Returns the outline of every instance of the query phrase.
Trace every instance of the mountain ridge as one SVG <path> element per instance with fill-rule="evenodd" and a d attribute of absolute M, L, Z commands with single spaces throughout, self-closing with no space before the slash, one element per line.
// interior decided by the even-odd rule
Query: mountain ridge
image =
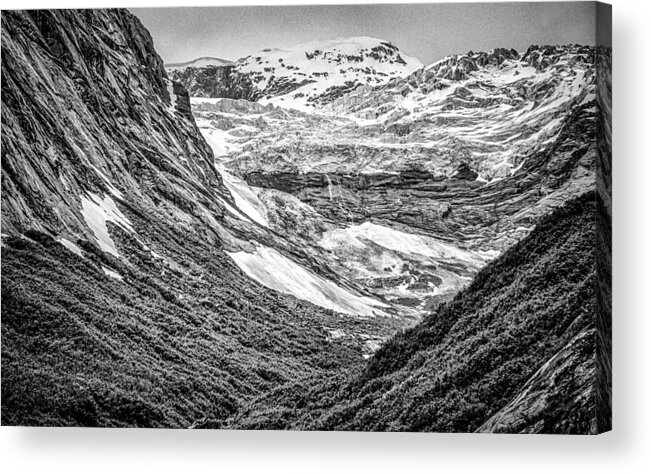
<path fill-rule="evenodd" d="M 370 37 L 343 37 L 335 39 L 309 42 L 285 48 L 268 48 L 239 59 L 232 64 L 223 67 L 211 66 L 183 70 L 168 68 L 171 77 L 183 83 L 193 96 L 242 98 L 280 104 L 308 110 L 331 95 L 361 84 L 382 83 L 394 77 L 405 75 L 423 66 L 418 60 L 406 55 L 390 42 Z M 240 91 L 240 96 L 233 92 L 233 87 Z"/>
<path fill-rule="evenodd" d="M 486 262 L 528 234 L 539 217 L 594 187 L 596 116 L 595 48 L 571 45 L 554 47 L 533 47 L 521 54 L 503 49 L 454 57 L 379 86 L 360 86 L 312 113 L 241 99 L 191 98 L 194 114 L 202 134 L 210 144 L 221 169 L 249 187 L 271 227 L 306 248 L 320 248 L 327 263 L 341 275 L 364 286 L 387 303 L 398 304 L 400 314 L 423 314 L 454 295 Z M 392 242 L 410 242 L 402 248 Z"/>
<path fill-rule="evenodd" d="M 222 66 L 227 65 L 233 64 L 233 61 L 215 57 L 207 56 L 203 56 L 184 62 L 164 63 L 164 67 L 167 69 L 184 69 L 190 67 Z"/>

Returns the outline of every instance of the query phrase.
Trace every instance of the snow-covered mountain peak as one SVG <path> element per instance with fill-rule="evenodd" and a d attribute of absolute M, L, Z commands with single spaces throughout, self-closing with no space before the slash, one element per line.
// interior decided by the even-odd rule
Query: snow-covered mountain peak
<path fill-rule="evenodd" d="M 405 54 L 390 42 L 375 38 L 360 36 L 315 41 L 284 48 L 268 48 L 243 58 L 220 71 L 208 68 L 186 71 L 168 68 L 171 78 L 183 82 L 193 96 L 244 98 L 250 100 L 304 110 L 309 110 L 329 102 L 361 85 L 375 86 L 384 84 L 392 79 L 405 77 L 424 66 L 419 60 Z"/>
<path fill-rule="evenodd" d="M 285 48 L 268 48 L 257 53 L 238 60 L 239 64 L 263 63 L 268 60 L 279 59 L 297 66 L 313 67 L 325 63 L 343 64 L 350 63 L 363 63 L 369 65 L 386 64 L 397 65 L 385 68 L 390 71 L 402 68 L 411 72 L 424 66 L 417 59 L 401 53 L 398 47 L 387 41 L 376 38 L 363 36 L 359 37 L 342 37 L 333 39 L 312 41 Z"/>
<path fill-rule="evenodd" d="M 340 95 L 344 91 L 351 90 L 360 85 L 380 85 L 396 77 L 404 77 L 424 66 L 417 59 L 404 54 L 394 45 L 383 40 L 369 37 L 351 37 L 320 41 L 314 41 L 289 48 L 265 50 L 237 61 L 239 72 L 251 74 L 258 87 L 265 92 L 261 98 L 262 102 L 270 102 L 278 105 L 302 109 L 326 102 Z"/>
<path fill-rule="evenodd" d="M 211 66 L 215 66 L 219 67 L 223 66 L 232 65 L 233 63 L 232 61 L 220 58 L 212 57 L 200 57 L 193 60 L 185 62 L 171 63 L 165 64 L 165 68 L 169 71 L 179 70 L 183 70 L 190 67 L 195 68 L 201 68 Z"/>

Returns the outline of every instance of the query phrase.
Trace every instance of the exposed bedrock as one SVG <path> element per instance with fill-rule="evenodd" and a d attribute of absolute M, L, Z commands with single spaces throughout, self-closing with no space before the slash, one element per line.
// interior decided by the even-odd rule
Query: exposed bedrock
<path fill-rule="evenodd" d="M 223 213 L 216 197 L 227 194 L 212 164 L 212 152 L 201 138 L 191 113 L 189 96 L 182 86 L 169 80 L 149 34 L 135 17 L 122 10 L 75 11 L 65 10 L 4 11 L 2 17 L 2 232 L 14 235 L 33 227 L 57 235 L 93 237 L 79 212 L 84 196 L 107 194 L 122 200 L 140 203 L 137 207 L 150 209 L 166 205 L 200 218 L 207 206 L 217 217 Z"/>
<path fill-rule="evenodd" d="M 170 76 L 184 85 L 193 97 L 219 97 L 236 99 L 257 100 L 260 96 L 260 92 L 255 89 L 253 84 L 247 76 L 239 74 L 234 65 L 226 65 L 222 66 L 212 65 L 198 68 L 190 67 L 180 70 L 170 71 Z"/>

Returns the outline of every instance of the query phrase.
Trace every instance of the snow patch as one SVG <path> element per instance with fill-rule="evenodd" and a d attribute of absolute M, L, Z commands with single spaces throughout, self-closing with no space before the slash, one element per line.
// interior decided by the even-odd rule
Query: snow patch
<path fill-rule="evenodd" d="M 62 237 L 57 239 L 57 241 L 73 253 L 81 257 L 83 257 L 83 252 L 79 246 L 67 239 Z"/>
<path fill-rule="evenodd" d="M 173 82 L 168 79 L 165 79 L 166 86 L 168 93 L 170 97 L 170 104 L 167 108 L 170 113 L 173 114 L 175 113 L 176 109 L 177 96 L 174 92 L 173 87 Z"/>
<path fill-rule="evenodd" d="M 122 281 L 123 277 L 118 273 L 106 267 L 102 266 L 101 268 L 106 275 L 117 280 Z"/>
<path fill-rule="evenodd" d="M 482 252 L 473 252 L 462 249 L 434 238 L 411 234 L 368 222 L 358 225 L 353 225 L 343 229 L 334 229 L 324 233 L 322 239 L 317 243 L 327 250 L 333 250 L 340 245 L 353 245 L 359 247 L 366 246 L 361 239 L 369 240 L 387 249 L 406 254 L 414 254 L 439 260 L 451 260 L 467 262 L 476 266 L 480 266 L 488 260 L 497 256 L 499 252 L 490 251 Z"/>
<path fill-rule="evenodd" d="M 322 307 L 343 313 L 355 315 L 374 316 L 383 312 L 377 308 L 387 307 L 387 305 L 371 298 L 358 295 L 340 287 L 334 283 L 314 274 L 290 259 L 284 256 L 274 249 L 259 245 L 254 253 L 238 252 L 226 252 L 247 275 L 265 286 L 310 302 Z"/>
<path fill-rule="evenodd" d="M 330 178 L 328 174 L 325 174 L 325 176 L 328 182 L 328 188 L 329 198 L 331 202 L 333 200 L 332 187 L 333 186 Z"/>
<path fill-rule="evenodd" d="M 89 197 L 81 196 L 82 207 L 81 211 L 86 223 L 93 233 L 100 248 L 104 251 L 110 253 L 115 256 L 120 257 L 108 231 L 107 222 L 111 222 L 121 227 L 130 233 L 135 233 L 130 222 L 118 208 L 113 200 L 109 195 L 102 198 L 92 193 L 88 193 Z"/>
<path fill-rule="evenodd" d="M 265 227 L 269 227 L 268 221 L 265 215 L 265 206 L 251 187 L 244 181 L 232 175 L 222 168 L 217 168 L 221 175 L 226 186 L 230 192 L 237 207 L 247 216 L 255 222 Z"/>
<path fill-rule="evenodd" d="M 226 155 L 231 151 L 231 147 L 229 146 L 229 142 L 232 138 L 228 132 L 223 130 L 217 129 L 211 126 L 209 121 L 201 120 L 196 120 L 201 133 L 206 141 L 213 151 L 215 158 L 218 158 Z"/>
<path fill-rule="evenodd" d="M 328 331 L 330 335 L 328 339 L 328 340 L 332 340 L 339 339 L 346 337 L 346 332 L 340 329 L 333 329 L 335 330 L 330 330 Z"/>

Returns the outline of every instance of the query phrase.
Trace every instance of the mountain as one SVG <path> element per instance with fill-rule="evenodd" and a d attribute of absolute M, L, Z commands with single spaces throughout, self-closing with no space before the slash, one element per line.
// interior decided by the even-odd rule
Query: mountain
<path fill-rule="evenodd" d="M 450 66 L 444 61 L 378 87 L 360 87 L 329 103 L 318 115 L 254 107 L 221 105 L 221 101 L 195 98 L 193 105 L 203 135 L 219 137 L 221 163 L 252 186 L 301 194 L 301 200 L 339 221 L 391 220 L 429 234 L 466 241 L 483 240 L 482 244 L 504 249 L 514 242 L 490 231 L 496 228 L 527 226 L 527 219 L 518 212 L 542 216 L 547 208 L 582 193 L 594 184 L 596 93 L 594 48 L 571 46 L 533 49 L 523 55 L 497 52 L 476 54 L 466 77 L 456 80 L 444 79 Z M 507 205 L 513 193 L 528 196 Z M 389 202 L 401 202 L 400 212 L 395 212 Z M 332 190 L 339 205 L 330 206 Z M 538 69 L 528 64 L 537 57 Z M 472 215 L 472 223 L 461 221 Z M 514 214 L 519 222 L 508 222 Z"/>
<path fill-rule="evenodd" d="M 528 234 L 537 220 L 553 209 L 595 187 L 597 115 L 595 47 L 568 45 L 551 47 L 533 46 L 523 53 L 504 49 L 451 57 L 380 86 L 360 86 L 310 113 L 241 99 L 191 98 L 193 111 L 202 134 L 213 149 L 223 175 L 234 175 L 258 197 L 270 227 L 305 248 L 321 248 L 327 252 L 321 257 L 338 274 L 358 283 L 399 310 L 400 315 L 428 313 L 467 284 L 482 266 Z"/>
<path fill-rule="evenodd" d="M 609 393 L 609 284 L 594 285 L 595 271 L 607 276 L 610 262 L 610 54 L 604 49 L 574 45 L 532 47 L 522 54 L 506 49 L 452 56 L 425 68 L 386 41 L 363 37 L 322 41 L 280 50 L 267 50 L 227 65 L 210 58 L 165 68 L 145 27 L 127 10 L 2 11 L 2 423 L 23 425 L 197 427 L 205 426 L 592 432 L 607 429 Z M 600 263 L 593 265 L 596 203 Z M 588 380 L 605 381 L 594 398 Z M 596 323 L 588 318 L 594 302 L 600 313 Z"/>
<path fill-rule="evenodd" d="M 192 116 L 187 92 L 167 79 L 161 59 L 155 54 L 150 36 L 138 21 L 123 13 L 103 12 L 57 13 L 45 12 L 6 12 L 3 16 L 2 95 L 3 195 L 2 232 L 16 236 L 30 229 L 36 229 L 73 241 L 79 236 L 112 248 L 108 238 L 95 232 L 109 221 L 134 235 L 122 212 L 115 209 L 115 200 L 140 201 L 143 208 L 155 207 L 159 204 L 200 214 L 198 202 L 207 201 L 206 208 L 217 214 L 224 212 L 218 196 L 224 196 L 224 188 L 212 165 L 212 152 L 200 136 Z"/>
<path fill-rule="evenodd" d="M 462 432 L 475 431 L 522 433 L 597 433 L 596 390 L 595 260 L 595 193 L 591 192 L 569 202 L 543 219 L 529 235 L 479 272 L 472 284 L 413 328 L 396 335 L 381 347 L 367 365 L 348 374 L 340 373 L 330 379 L 309 379 L 291 382 L 253 402 L 222 427 L 245 429 L 353 430 Z"/>
<path fill-rule="evenodd" d="M 210 66 L 219 67 L 232 65 L 234 62 L 225 59 L 213 57 L 201 57 L 190 61 L 184 62 L 172 63 L 168 63 L 164 65 L 165 69 L 168 71 L 184 70 L 188 68 L 202 68 Z"/>
<path fill-rule="evenodd" d="M 282 49 L 267 49 L 241 59 L 229 66 L 210 65 L 200 66 L 193 64 L 181 68 L 176 65 L 167 68 L 171 78 L 183 83 L 193 97 L 223 97 L 280 104 L 284 106 L 308 110 L 361 85 L 376 85 L 385 83 L 393 78 L 405 76 L 422 67 L 418 60 L 402 53 L 395 45 L 379 39 L 367 37 L 353 37 L 322 41 L 316 41 Z"/>

